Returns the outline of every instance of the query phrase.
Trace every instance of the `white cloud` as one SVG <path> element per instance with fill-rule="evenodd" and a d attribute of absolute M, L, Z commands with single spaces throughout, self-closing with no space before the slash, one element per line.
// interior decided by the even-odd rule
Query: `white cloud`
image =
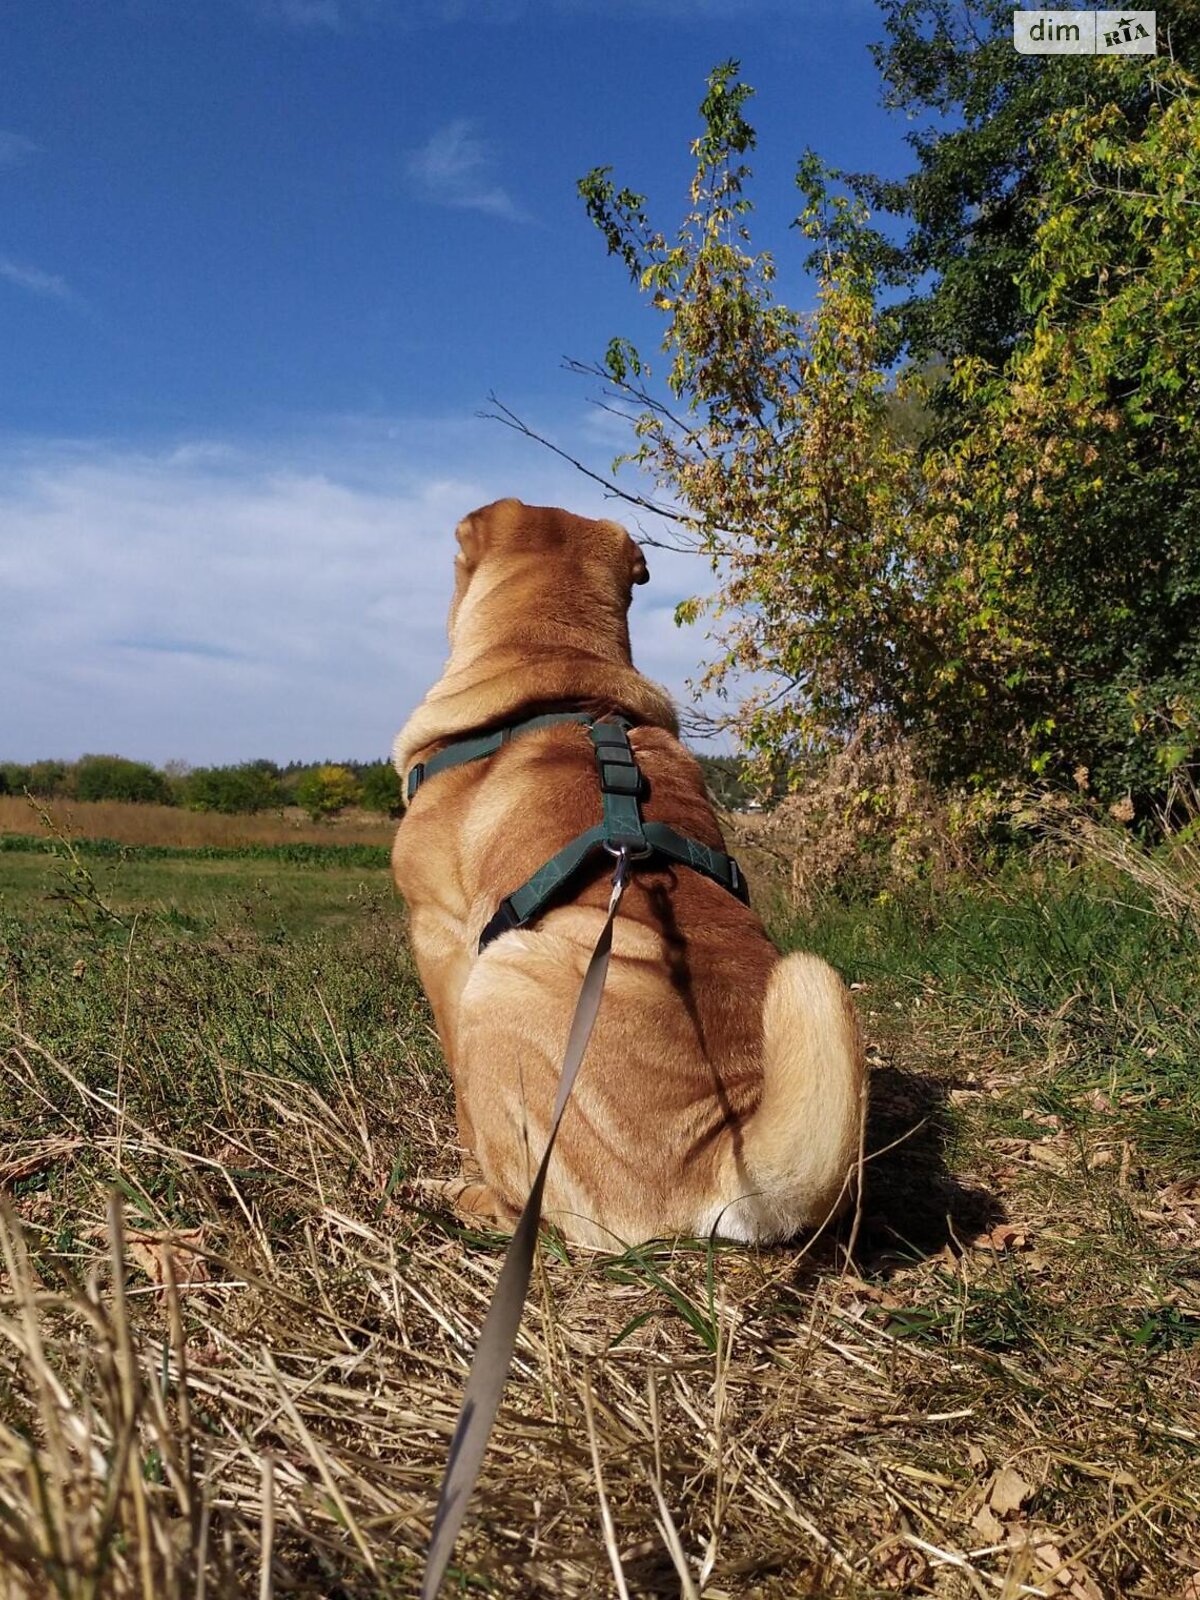
<path fill-rule="evenodd" d="M 40 151 L 41 147 L 25 135 L 9 130 L 0 130 L 0 167 L 8 167 L 20 165 Z"/>
<path fill-rule="evenodd" d="M 20 288 L 39 295 L 66 301 L 73 301 L 76 297 L 74 292 L 64 278 L 30 265 L 17 262 L 8 257 L 0 257 L 0 277 Z"/>
<path fill-rule="evenodd" d="M 204 441 L 143 453 L 100 445 L 39 444 L 0 450 L 0 632 L 7 645 L 0 758 L 29 759 L 104 750 L 159 762 L 179 756 L 195 763 L 384 756 L 396 731 L 442 669 L 456 522 L 470 509 L 506 494 L 628 521 L 598 489 L 546 457 L 514 465 L 512 445 L 482 425 L 403 423 L 390 441 L 383 431 L 328 430 L 322 442 L 299 441 L 289 455 L 241 450 Z M 651 550 L 652 583 L 635 591 L 631 624 L 637 665 L 681 697 L 706 650 L 702 633 L 671 623 L 673 600 L 707 582 L 707 570 L 687 557 Z"/>
<path fill-rule="evenodd" d="M 406 174 L 415 193 L 429 202 L 450 207 L 475 210 L 512 221 L 529 220 L 503 187 L 492 180 L 494 156 L 475 131 L 475 125 L 470 119 L 458 118 L 438 129 L 423 146 L 409 155 L 405 164 Z"/>

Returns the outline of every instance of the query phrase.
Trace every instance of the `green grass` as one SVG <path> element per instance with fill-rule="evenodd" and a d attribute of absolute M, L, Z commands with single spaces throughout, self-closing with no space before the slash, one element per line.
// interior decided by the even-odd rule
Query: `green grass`
<path fill-rule="evenodd" d="M 1184 1593 L 1200 1538 L 1200 1321 L 1197 1081 L 1200 951 L 1195 928 L 1154 914 L 1123 881 L 1094 874 L 1015 871 L 1000 880 L 850 907 L 830 903 L 780 934 L 829 956 L 856 985 L 874 1062 L 867 1195 L 852 1262 L 835 1243 L 763 1252 L 678 1240 L 602 1258 L 545 1241 L 519 1355 L 459 1556 L 463 1593 L 580 1595 L 613 1592 L 597 1504 L 602 1480 L 631 1596 L 686 1593 L 656 1493 L 674 1522 L 689 1581 L 711 1599 L 1038 1593 L 1159 1600 Z M 462 1226 L 420 1182 L 456 1171 L 452 1096 L 386 873 L 270 854 L 218 858 L 79 851 L 73 859 L 15 850 L 0 854 L 0 1178 L 12 1211 L 0 1278 L 0 1564 L 14 1596 L 190 1597 L 247 1595 L 410 1597 L 470 1347 L 498 1269 L 502 1240 Z M 162 1230 L 175 1230 L 177 1278 L 201 1261 L 202 1276 L 172 1298 L 153 1283 Z M 1016 1505 L 997 1500 L 1001 1472 L 1017 1475 Z"/>
<path fill-rule="evenodd" d="M 302 842 L 279 844 L 172 846 L 149 844 L 132 844 L 110 839 L 73 839 L 71 847 L 84 860 L 131 862 L 158 861 L 194 862 L 207 861 L 252 861 L 274 866 L 285 863 L 309 867 L 388 868 L 390 852 L 388 847 L 362 844 L 317 844 Z M 64 848 L 62 842 L 54 837 L 30 834 L 0 833 L 0 853 L 62 855 Z"/>
<path fill-rule="evenodd" d="M 965 886 L 852 908 L 829 905 L 787 931 L 787 943 L 816 949 L 853 980 L 874 984 L 903 1010 L 923 1006 L 948 1020 L 960 1051 L 977 1047 L 1025 1067 L 1022 1078 L 993 1114 L 1001 1119 L 1016 1100 L 1060 1117 L 1066 1126 L 1091 1128 L 1114 1117 L 1157 1162 L 1177 1176 L 1195 1167 L 1200 1142 L 1200 925 L 1161 916 L 1134 885 L 1099 873 L 1014 870 L 983 888 Z"/>
<path fill-rule="evenodd" d="M 124 922 L 141 915 L 170 925 L 182 933 L 202 936 L 220 928 L 239 927 L 284 938 L 322 926 L 348 925 L 360 920 L 364 910 L 396 903 L 387 867 L 387 852 L 363 846 L 288 846 L 192 851 L 153 846 L 129 847 L 104 842 L 74 841 L 75 863 L 56 841 L 29 840 L 30 849 L 0 849 L 0 909 L 27 921 L 49 920 L 60 927 L 64 917 L 87 921 L 88 899 L 81 886 L 91 883 L 102 901 Z"/>

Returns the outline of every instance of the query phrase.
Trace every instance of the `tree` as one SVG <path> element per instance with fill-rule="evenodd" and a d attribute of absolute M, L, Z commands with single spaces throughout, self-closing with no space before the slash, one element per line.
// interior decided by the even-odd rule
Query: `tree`
<path fill-rule="evenodd" d="M 225 813 L 252 813 L 280 807 L 286 802 L 275 764 L 268 761 L 255 761 L 233 766 L 194 769 L 183 778 L 181 784 L 183 802 L 189 809 Z"/>
<path fill-rule="evenodd" d="M 357 802 L 360 793 L 358 783 L 353 773 L 346 766 L 327 764 L 310 769 L 303 774 L 296 786 L 296 800 L 309 814 L 313 820 L 323 819 L 336 814 L 348 806 Z"/>
<path fill-rule="evenodd" d="M 1177 64 L 1116 60 L 1094 62 L 1097 92 L 1089 103 L 1053 115 L 1039 137 L 1047 185 L 1034 203 L 1030 258 L 1015 280 L 1030 326 L 1002 364 L 965 356 L 953 364 L 949 387 L 958 417 L 952 440 L 932 448 L 925 464 L 932 483 L 931 519 L 989 570 L 1008 633 L 1022 642 L 998 675 L 977 679 L 973 713 L 959 701 L 953 720 L 946 705 L 932 721 L 944 766 L 1012 747 L 1036 774 L 1086 769 L 1091 786 L 1106 800 L 1128 795 L 1144 811 L 1160 798 L 1174 769 L 1200 751 L 1200 411 L 1200 122 L 1193 79 Z M 1123 108 L 1149 80 L 1151 109 L 1131 118 Z"/>
<path fill-rule="evenodd" d="M 144 803 L 173 804 L 173 794 L 165 777 L 150 765 L 111 755 L 84 755 L 76 765 L 73 780 L 74 795 L 80 800 L 89 801 L 111 800 Z"/>
<path fill-rule="evenodd" d="M 358 768 L 358 777 L 360 785 L 360 803 L 365 809 L 396 817 L 402 809 L 399 777 L 391 761 L 379 761 Z"/>
<path fill-rule="evenodd" d="M 741 762 L 734 756 L 719 756 L 697 755 L 708 792 L 717 805 L 728 810 L 737 809 L 758 796 L 746 785 L 741 769 Z"/>
<path fill-rule="evenodd" d="M 13 762 L 0 763 L 0 793 L 6 792 L 18 795 L 28 792 L 40 798 L 53 798 L 67 793 L 71 784 L 72 770 L 65 762 L 54 760 L 42 760 L 27 765 Z"/>
<path fill-rule="evenodd" d="M 773 257 L 749 249 L 746 153 L 756 142 L 743 110 L 752 92 L 728 61 L 709 78 L 688 212 L 674 244 L 650 225 L 640 196 L 615 187 L 607 169 L 596 169 L 579 185 L 591 215 L 638 285 L 665 316 L 666 396 L 652 389 L 650 368 L 627 340 L 613 340 L 601 369 L 617 394 L 642 408 L 634 425 L 638 447 L 621 460 L 636 462 L 682 507 L 671 514 L 677 526 L 723 576 L 716 596 L 683 602 L 676 618 L 688 622 L 709 611 L 718 627 L 719 652 L 700 686 L 727 694 L 735 675 L 756 675 L 764 686 L 740 702 L 731 721 L 756 766 L 754 782 L 765 790 L 779 767 L 795 766 L 814 749 L 830 748 L 868 717 L 885 723 L 903 710 L 913 658 L 922 653 L 917 503 L 922 487 L 913 450 L 897 441 L 886 424 L 888 384 L 881 362 L 874 270 L 850 245 L 864 224 L 861 208 L 827 190 L 819 164 L 807 159 L 799 175 L 807 203 L 799 223 L 810 237 L 825 240 L 815 315 L 805 318 L 773 298 Z"/>
<path fill-rule="evenodd" d="M 710 76 L 688 213 L 674 243 L 650 225 L 642 198 L 597 168 L 580 185 L 590 215 L 664 319 L 665 393 L 629 341 L 614 339 L 600 369 L 617 396 L 638 408 L 631 460 L 652 474 L 677 527 L 712 560 L 721 580 L 716 595 L 683 603 L 679 620 L 712 614 L 720 650 L 702 685 L 726 694 L 741 673 L 766 684 L 736 706 L 732 723 L 764 772 L 851 737 L 915 737 L 937 777 L 976 788 L 1086 766 L 1106 797 L 1131 788 L 1149 800 L 1170 766 L 1197 749 L 1198 552 L 1196 395 L 1199 130 L 1193 80 L 1178 62 L 1090 59 L 1092 102 L 1046 114 L 1033 130 L 1004 268 L 1021 311 L 944 365 L 894 383 L 889 368 L 897 348 L 914 345 L 911 302 L 894 315 L 879 310 L 879 287 L 891 264 L 859 198 L 840 195 L 814 156 L 800 162 L 801 228 L 817 247 L 818 309 L 804 318 L 774 299 L 772 256 L 749 248 L 746 152 L 756 144 L 735 62 Z M 893 425 L 907 389 L 919 409 L 943 401 L 933 435 Z M 924 42 L 908 64 L 921 95 L 950 94 L 932 81 Z M 1057 97 L 1030 91 L 1018 100 L 1027 119 Z M 976 284 L 985 286 L 1001 257 L 984 251 Z M 979 128 L 975 154 L 1003 166 Z M 892 13 L 951 12 L 911 1 Z"/>
<path fill-rule="evenodd" d="M 1017 282 L 1036 250 L 1039 199 L 1058 181 L 1057 150 L 1042 135 L 1056 117 L 1105 100 L 1116 105 L 1133 135 L 1142 133 L 1155 105 L 1155 69 L 1135 57 L 1135 72 L 1111 73 L 1094 56 L 1025 56 L 1013 50 L 1010 0 L 879 0 L 886 36 L 873 50 L 887 104 L 913 124 L 906 138 L 916 158 L 913 172 L 901 179 L 882 179 L 869 174 L 847 175 L 851 190 L 874 214 L 893 216 L 906 226 L 900 241 L 873 230 L 862 240 L 883 283 L 907 291 L 892 324 L 899 350 L 918 363 L 972 356 L 1001 365 L 1033 320 Z M 1156 7 L 1159 47 L 1194 77 L 1200 70 L 1200 31 L 1194 0 L 1167 0 Z M 940 398 L 952 407 L 953 393 L 943 389 Z"/>

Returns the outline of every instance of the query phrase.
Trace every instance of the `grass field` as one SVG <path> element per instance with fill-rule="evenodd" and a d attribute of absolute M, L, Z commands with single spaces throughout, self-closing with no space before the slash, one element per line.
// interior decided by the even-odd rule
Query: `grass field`
<path fill-rule="evenodd" d="M 867 1193 L 855 1237 L 763 1252 L 682 1241 L 601 1258 L 545 1241 L 512 1378 L 448 1592 L 518 1596 L 1056 1596 L 1196 1600 L 1200 1590 L 1200 1095 L 1197 1086 L 1200 944 L 1194 919 L 1111 871 L 1052 869 L 775 922 L 781 944 L 818 947 L 852 979 L 870 1038 L 874 1088 Z M 502 1255 L 502 1241 L 467 1231 L 430 1201 L 419 1180 L 454 1172 L 452 1098 L 384 868 L 254 857 L 208 858 L 0 851 L 1 1184 L 7 1198 L 0 1300 L 0 1596 L 411 1596 L 470 1349 Z"/>
<path fill-rule="evenodd" d="M 0 839 L 5 835 L 52 835 L 56 830 L 84 839 L 105 839 L 130 846 L 201 847 L 227 848 L 292 844 L 356 844 L 387 848 L 395 834 L 395 822 L 375 814 L 354 809 L 327 821 L 313 822 L 299 809 L 243 815 L 191 811 L 183 807 L 110 801 L 32 800 L 23 796 L 0 795 Z"/>

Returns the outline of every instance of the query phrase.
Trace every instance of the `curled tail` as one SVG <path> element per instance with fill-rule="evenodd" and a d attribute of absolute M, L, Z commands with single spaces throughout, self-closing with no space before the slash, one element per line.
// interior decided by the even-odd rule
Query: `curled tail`
<path fill-rule="evenodd" d="M 801 1229 L 819 1227 L 838 1212 L 851 1195 L 858 1160 L 865 1087 L 862 1042 L 850 997 L 836 972 L 815 954 L 799 953 L 782 958 L 769 977 L 763 1012 L 763 1094 L 759 1106 L 738 1128 L 730 1128 L 721 1168 L 720 1195 L 705 1228 L 726 1237 L 770 1243 L 788 1238 Z"/>

